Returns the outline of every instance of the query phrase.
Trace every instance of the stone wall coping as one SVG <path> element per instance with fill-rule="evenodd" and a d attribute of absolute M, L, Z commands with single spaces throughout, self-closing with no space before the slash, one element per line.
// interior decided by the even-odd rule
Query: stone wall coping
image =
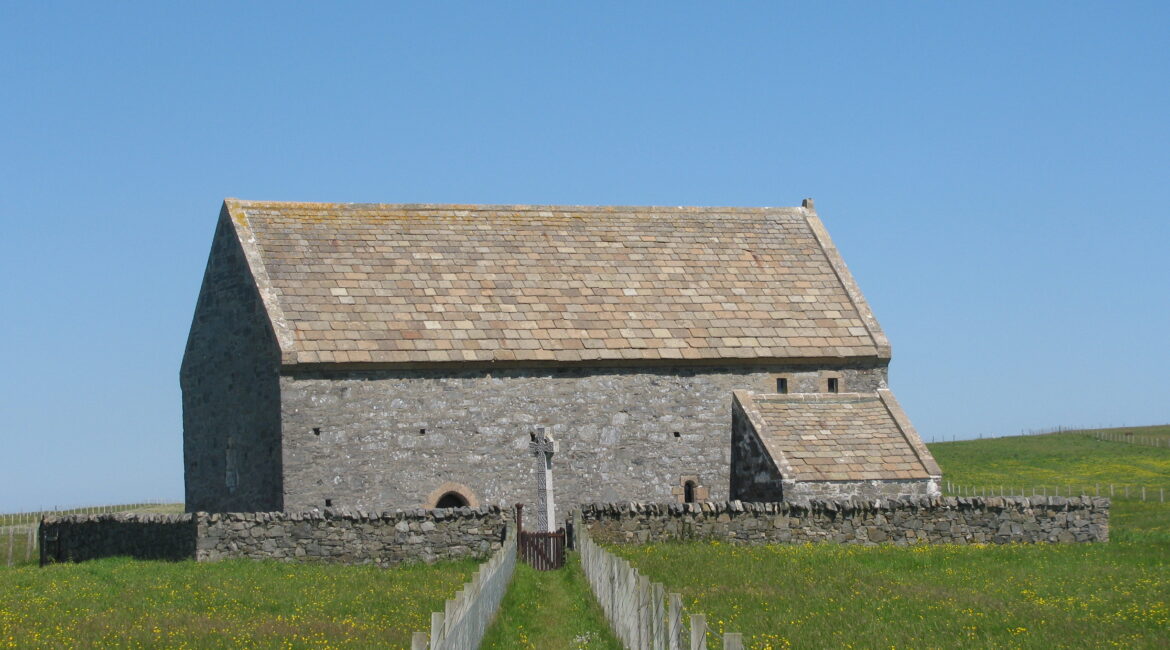
<path fill-rule="evenodd" d="M 867 512 L 885 512 L 932 509 L 939 510 L 1018 510 L 1041 509 L 1061 511 L 1078 510 L 1110 510 L 1110 499 L 1103 497 L 1070 497 L 1048 496 L 1044 497 L 929 497 L 873 500 L 857 499 L 811 499 L 807 505 L 785 502 L 761 503 L 734 501 L 724 502 L 670 503 L 649 503 L 635 502 L 586 504 L 578 507 L 583 519 L 614 517 L 632 514 L 667 514 L 671 515 L 741 513 L 770 514 L 801 514 Z"/>
<path fill-rule="evenodd" d="M 261 522 L 298 521 L 373 521 L 380 520 L 389 522 L 410 521 L 441 521 L 451 519 L 476 519 L 497 516 L 506 511 L 511 514 L 512 508 L 505 509 L 495 505 L 488 505 L 475 508 L 466 507 L 445 509 L 398 509 L 393 511 L 373 512 L 362 510 L 330 509 L 301 512 L 241 512 L 219 513 L 198 512 L 194 513 L 125 513 L 75 514 L 44 517 L 44 523 L 49 524 L 65 523 L 74 524 L 94 522 L 144 523 L 174 524 L 196 521 L 203 523 L 236 522 L 246 521 Z"/>
<path fill-rule="evenodd" d="M 72 514 L 43 517 L 42 522 L 49 525 L 61 523 L 68 524 L 76 524 L 96 522 L 107 522 L 157 524 L 170 524 L 189 523 L 194 521 L 195 515 L 191 513 L 104 513 L 100 514 Z"/>

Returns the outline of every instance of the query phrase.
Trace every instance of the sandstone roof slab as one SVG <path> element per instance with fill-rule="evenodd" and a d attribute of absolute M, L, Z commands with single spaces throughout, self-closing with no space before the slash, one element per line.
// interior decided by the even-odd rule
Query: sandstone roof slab
<path fill-rule="evenodd" d="M 799 481 L 874 480 L 926 479 L 941 476 L 941 471 L 889 390 L 881 389 L 872 393 L 814 394 L 759 394 L 737 390 L 735 396 L 744 408 L 758 436 L 784 476 Z"/>
<path fill-rule="evenodd" d="M 282 349 L 283 364 L 353 363 L 368 364 L 498 362 L 648 362 L 678 360 L 707 362 L 858 357 L 889 358 L 889 345 L 814 211 L 807 208 L 616 207 L 339 204 L 227 200 L 224 210 L 243 246 Z"/>

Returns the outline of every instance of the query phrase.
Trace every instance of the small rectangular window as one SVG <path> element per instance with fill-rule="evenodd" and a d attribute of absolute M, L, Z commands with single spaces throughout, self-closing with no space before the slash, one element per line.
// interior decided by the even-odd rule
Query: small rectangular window
<path fill-rule="evenodd" d="M 827 378 L 827 392 L 832 393 L 838 393 L 839 391 L 838 378 Z"/>
<path fill-rule="evenodd" d="M 776 378 L 776 392 L 780 394 L 788 394 L 788 378 Z"/>

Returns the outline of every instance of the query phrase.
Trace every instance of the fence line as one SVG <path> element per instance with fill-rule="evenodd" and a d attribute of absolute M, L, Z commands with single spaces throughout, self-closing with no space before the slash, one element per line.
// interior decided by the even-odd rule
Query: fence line
<path fill-rule="evenodd" d="M 56 506 L 50 509 L 12 513 L 0 513 L 0 526 L 31 524 L 37 524 L 43 516 L 59 516 L 65 514 L 99 514 L 125 512 L 143 508 L 181 503 L 173 500 L 151 500 L 126 504 L 102 505 Z"/>
<path fill-rule="evenodd" d="M 412 639 L 411 650 L 464 650 L 478 647 L 502 600 L 512 577 L 517 560 L 516 533 L 513 527 L 509 526 L 501 549 L 482 565 L 473 578 L 453 598 L 446 601 L 445 608 L 443 612 L 431 612 L 431 632 L 414 632 Z"/>
<path fill-rule="evenodd" d="M 685 611 L 679 593 L 666 593 L 662 583 L 653 583 L 625 560 L 610 553 L 594 543 L 578 515 L 574 527 L 582 566 L 593 593 L 605 613 L 613 632 L 628 650 L 685 650 L 707 650 L 707 623 L 704 615 L 696 613 L 689 615 L 689 636 L 684 630 Z M 743 639 L 740 633 L 724 633 L 722 646 L 728 650 L 743 650 Z"/>
<path fill-rule="evenodd" d="M 1071 426 L 1065 425 L 1051 427 L 1028 429 L 1022 429 L 1017 433 L 979 433 L 970 435 L 961 439 L 956 435 L 950 435 L 950 442 L 990 439 L 1025 436 L 1039 436 L 1057 433 L 1089 433 L 1098 434 L 1101 429 L 1125 429 L 1128 425 Z M 1170 448 L 1170 439 L 1160 436 L 1136 436 L 1144 438 L 1161 439 L 1152 443 L 1150 446 Z M 929 442 L 948 442 L 944 436 L 930 440 Z M 1160 425 L 1137 425 L 1142 428 Z"/>
<path fill-rule="evenodd" d="M 1170 437 L 1164 436 L 1135 435 L 1131 432 L 1114 432 L 1098 432 L 1094 434 L 1095 438 L 1102 441 L 1118 442 L 1143 446 L 1148 446 L 1158 448 L 1170 448 Z"/>
<path fill-rule="evenodd" d="M 945 485 L 945 491 L 948 496 L 973 497 L 1036 497 L 1059 496 L 1069 497 L 1080 496 L 1108 497 L 1112 499 L 1136 500 L 1144 502 L 1165 503 L 1167 488 L 1163 486 L 1151 486 L 1124 484 L 1095 484 L 1091 486 L 1077 486 L 1073 484 L 1058 485 L 1022 486 L 999 485 L 995 486 L 971 486 L 957 484 L 947 481 Z"/>

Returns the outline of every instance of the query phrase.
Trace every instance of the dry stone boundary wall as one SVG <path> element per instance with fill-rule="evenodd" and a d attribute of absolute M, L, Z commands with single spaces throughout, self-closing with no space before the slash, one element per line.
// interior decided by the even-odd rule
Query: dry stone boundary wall
<path fill-rule="evenodd" d="M 1110 499 L 1087 497 L 997 498 L 966 498 L 942 497 L 873 501 L 851 500 L 813 500 L 807 506 L 787 503 L 740 503 L 640 504 L 596 504 L 581 507 L 582 522 L 596 542 L 612 544 L 640 544 L 686 539 L 717 540 L 738 544 L 792 544 L 824 542 L 871 545 L 880 543 L 905 544 L 1051 543 L 1108 542 Z"/>
<path fill-rule="evenodd" d="M 42 562 L 79 561 L 103 557 L 122 556 L 149 559 L 213 561 L 234 558 L 271 559 L 289 561 L 312 561 L 391 566 L 399 563 L 488 556 L 501 547 L 507 523 L 512 520 L 511 510 L 489 507 L 401 511 L 380 513 L 326 511 L 307 513 L 194 513 L 165 515 L 114 514 L 47 517 L 41 524 Z"/>
<path fill-rule="evenodd" d="M 362 512 L 130 514 L 72 515 L 45 518 L 40 527 L 42 562 L 78 561 L 119 555 L 147 559 L 212 561 L 239 558 L 388 565 L 470 557 L 487 558 L 500 548 L 514 511 L 494 506 L 369 513 Z M 1093 497 L 985 498 L 944 497 L 891 500 L 814 500 L 806 505 L 785 503 L 595 504 L 580 507 L 581 520 L 593 539 L 601 543 L 622 544 L 692 539 L 714 539 L 740 544 L 828 542 L 858 544 L 1080 543 L 1108 541 L 1110 499 Z"/>

